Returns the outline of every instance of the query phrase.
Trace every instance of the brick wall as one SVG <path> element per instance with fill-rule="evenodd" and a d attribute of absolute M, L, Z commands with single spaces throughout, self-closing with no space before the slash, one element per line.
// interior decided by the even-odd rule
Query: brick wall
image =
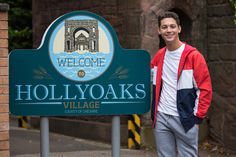
<path fill-rule="evenodd" d="M 208 0 L 208 37 L 208 63 L 211 75 L 213 86 L 213 100 L 210 112 L 210 136 L 228 148 L 236 150 L 235 143 L 236 145 L 236 80 L 236 30 L 236 26 L 233 21 L 234 19 L 234 8 L 230 5 L 229 0 Z"/>
<path fill-rule="evenodd" d="M 9 92 L 8 91 L 8 14 L 7 12 L 9 8 L 8 4 L 4 4 L 0 3 L 0 156 L 3 157 L 8 157 L 10 156 L 9 151 L 9 113 L 8 96 Z"/>
<path fill-rule="evenodd" d="M 43 34 L 47 28 L 55 19 L 64 14 L 74 11 L 84 10 L 93 12 L 105 18 L 112 25 L 116 32 L 118 36 L 120 44 L 125 48 L 140 48 L 141 37 L 140 26 L 140 14 L 141 16 L 140 1 L 138 0 L 96 0 L 98 1 L 90 0 L 79 1 L 77 0 L 70 0 L 70 3 L 66 0 L 43 0 L 37 1 L 39 0 L 33 0 L 32 4 L 33 24 L 33 47 L 37 48 L 40 44 Z"/>

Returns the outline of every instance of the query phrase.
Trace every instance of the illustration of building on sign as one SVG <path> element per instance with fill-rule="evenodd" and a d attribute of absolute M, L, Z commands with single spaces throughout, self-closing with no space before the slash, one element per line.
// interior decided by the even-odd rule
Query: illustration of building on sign
<path fill-rule="evenodd" d="M 99 40 L 98 36 L 99 32 L 98 27 L 98 21 L 96 20 L 65 20 L 65 41 L 64 48 L 65 52 L 84 51 L 95 52 L 99 52 Z"/>

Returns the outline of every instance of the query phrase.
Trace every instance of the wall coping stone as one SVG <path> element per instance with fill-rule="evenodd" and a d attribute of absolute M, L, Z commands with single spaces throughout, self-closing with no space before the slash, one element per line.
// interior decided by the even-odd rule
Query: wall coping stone
<path fill-rule="evenodd" d="M 9 5 L 5 3 L 0 3 L 0 11 L 8 11 L 9 9 Z"/>

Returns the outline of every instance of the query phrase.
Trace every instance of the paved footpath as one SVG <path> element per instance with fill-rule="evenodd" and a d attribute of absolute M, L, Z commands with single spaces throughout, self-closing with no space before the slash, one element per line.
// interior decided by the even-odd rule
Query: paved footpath
<path fill-rule="evenodd" d="M 111 145 L 109 144 L 98 142 L 80 139 L 53 133 L 50 133 L 50 157 L 112 157 Z M 15 122 L 10 121 L 10 149 L 11 157 L 40 157 L 40 134 L 39 130 L 26 129 L 18 128 Z M 146 150 L 130 150 L 125 148 L 121 148 L 120 157 L 157 157 L 154 151 Z M 199 157 L 236 157 L 236 155 L 232 155 L 228 156 L 211 153 L 204 151 L 199 151 Z"/>
<path fill-rule="evenodd" d="M 111 145 L 109 144 L 76 138 L 53 133 L 50 133 L 50 157 L 112 157 Z M 16 127 L 15 122 L 11 122 L 10 127 L 10 151 L 11 157 L 40 157 L 40 134 L 39 130 L 25 129 Z M 139 150 L 132 150 L 121 148 L 121 157 L 155 157 L 155 153 L 151 151 Z"/>
<path fill-rule="evenodd" d="M 50 153 L 50 157 L 111 157 L 112 155 L 110 151 L 77 151 L 79 152 L 74 152 L 56 153 Z M 131 150 L 126 150 L 122 149 L 121 152 L 121 157 L 155 157 L 155 155 L 153 154 L 148 153 L 143 151 Z M 12 157 L 40 157 L 40 154 L 24 154 L 22 155 L 18 155 Z"/>

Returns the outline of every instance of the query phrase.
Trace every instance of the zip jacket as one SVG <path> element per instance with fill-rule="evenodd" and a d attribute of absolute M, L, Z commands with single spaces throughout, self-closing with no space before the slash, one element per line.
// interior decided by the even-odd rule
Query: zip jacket
<path fill-rule="evenodd" d="M 185 131 L 186 133 L 190 129 L 196 124 L 200 124 L 206 115 L 211 102 L 212 96 L 212 86 L 210 76 L 207 65 L 204 58 L 200 52 L 196 49 L 185 43 L 185 48 L 181 56 L 178 69 L 177 86 L 177 108 L 179 115 L 179 117 Z M 151 66 L 153 77 L 153 96 L 151 116 L 153 121 L 153 127 L 155 127 L 157 113 L 159 101 L 162 85 L 162 74 L 165 52 L 166 54 L 166 46 L 158 51 L 154 57 L 151 62 Z"/>

